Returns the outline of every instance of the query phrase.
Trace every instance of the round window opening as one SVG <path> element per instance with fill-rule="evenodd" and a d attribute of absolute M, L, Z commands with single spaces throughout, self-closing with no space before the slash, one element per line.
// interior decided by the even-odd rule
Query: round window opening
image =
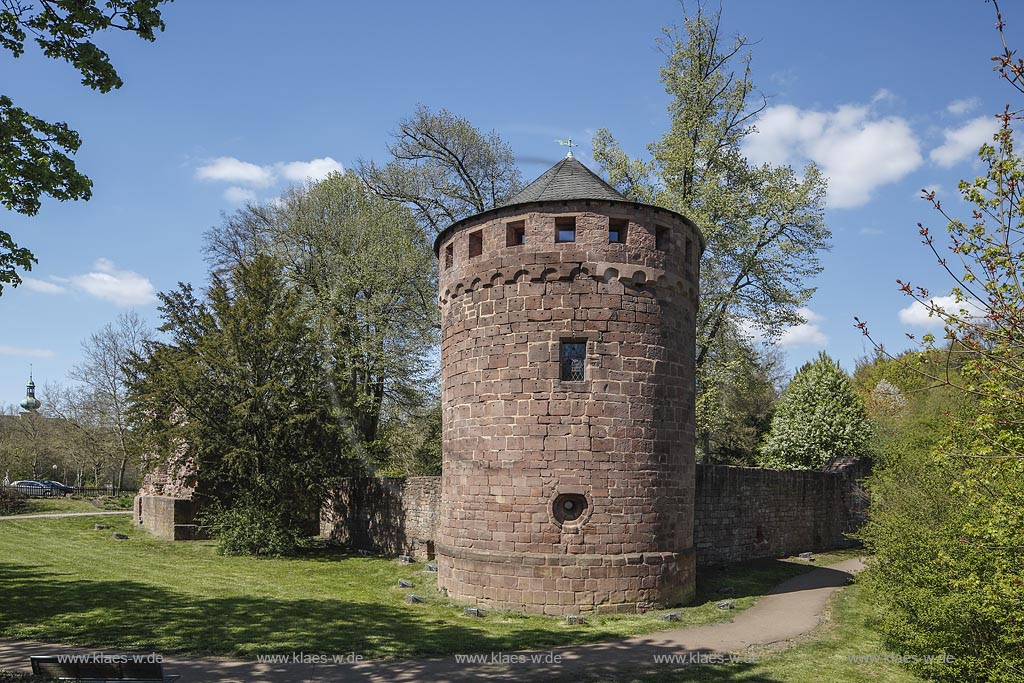
<path fill-rule="evenodd" d="M 581 494 L 560 494 L 554 500 L 552 514 L 556 521 L 560 524 L 577 521 L 583 516 L 587 508 L 588 504 L 586 497 Z"/>

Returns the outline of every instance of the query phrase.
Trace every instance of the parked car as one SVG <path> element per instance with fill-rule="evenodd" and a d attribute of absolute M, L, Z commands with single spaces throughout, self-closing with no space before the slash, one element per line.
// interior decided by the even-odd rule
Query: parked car
<path fill-rule="evenodd" d="M 51 480 L 42 480 L 40 483 L 48 487 L 52 490 L 54 496 L 67 496 L 75 493 L 75 488 L 64 484 L 60 482 Z"/>
<path fill-rule="evenodd" d="M 12 483 L 10 487 L 27 496 L 34 497 L 51 497 L 55 495 L 53 489 L 45 485 L 41 482 L 32 480 L 20 480 Z"/>

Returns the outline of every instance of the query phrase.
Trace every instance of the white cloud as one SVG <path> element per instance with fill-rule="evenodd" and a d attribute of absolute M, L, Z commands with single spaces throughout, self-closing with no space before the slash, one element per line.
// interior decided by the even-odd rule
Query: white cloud
<path fill-rule="evenodd" d="M 867 203 L 876 188 L 899 180 L 920 166 L 923 161 L 918 141 L 907 121 L 897 116 L 879 117 L 867 105 L 843 105 L 830 112 L 803 110 L 792 105 L 780 105 L 765 109 L 757 124 L 757 131 L 745 139 L 744 152 L 752 162 L 799 165 L 809 160 L 819 165 L 828 180 L 828 200 L 831 208 L 853 208 Z M 881 90 L 872 101 L 890 98 L 890 92 Z"/>
<path fill-rule="evenodd" d="M 872 105 L 879 102 L 895 100 L 895 95 L 889 90 L 885 88 L 880 88 L 874 95 L 871 100 Z"/>
<path fill-rule="evenodd" d="M 910 305 L 899 311 L 899 320 L 904 324 L 922 327 L 941 328 L 945 325 L 942 318 L 936 315 L 929 316 L 929 310 L 922 302 L 915 301 Z M 968 317 L 978 317 L 983 313 L 980 307 L 975 301 L 967 300 L 957 303 L 956 298 L 952 296 L 936 297 L 929 300 L 931 304 L 952 315 L 959 316 L 962 309 L 967 311 Z"/>
<path fill-rule="evenodd" d="M 0 345 L 0 355 L 34 358 L 54 358 L 56 354 L 51 350 Z"/>
<path fill-rule="evenodd" d="M 827 344 L 829 339 L 818 325 L 824 318 L 809 308 L 801 307 L 798 311 L 806 322 L 789 327 L 782 333 L 777 342 L 781 347 L 812 346 L 823 346 Z M 740 320 L 739 324 L 740 330 L 751 340 L 757 342 L 765 342 L 765 336 L 763 330 L 747 320 Z"/>
<path fill-rule="evenodd" d="M 196 171 L 196 177 L 201 180 L 219 181 L 263 187 L 269 186 L 274 181 L 274 173 L 270 168 L 242 161 L 232 157 L 219 157 L 200 167 Z"/>
<path fill-rule="evenodd" d="M 788 348 L 799 346 L 825 346 L 829 340 L 828 336 L 823 332 L 818 324 L 823 320 L 821 316 L 805 306 L 798 310 L 806 322 L 789 328 L 783 333 L 778 342 L 780 346 Z"/>
<path fill-rule="evenodd" d="M 49 294 L 58 294 L 66 292 L 65 288 L 51 282 L 28 277 L 22 277 L 22 284 L 26 289 L 37 292 Z"/>
<path fill-rule="evenodd" d="M 308 180 L 321 180 L 333 172 L 343 172 L 342 164 L 330 157 L 325 157 L 306 162 L 298 161 L 278 163 L 276 167 L 285 179 L 296 182 L 302 182 Z"/>
<path fill-rule="evenodd" d="M 227 188 L 224 192 L 224 198 L 230 202 L 237 204 L 256 201 L 257 197 L 255 192 L 251 190 L 235 186 Z"/>
<path fill-rule="evenodd" d="M 878 228 L 870 227 L 864 227 L 860 229 L 859 234 L 867 236 L 876 236 L 883 235 L 884 231 Z"/>
<path fill-rule="evenodd" d="M 930 160 L 943 167 L 947 168 L 975 154 L 983 143 L 991 141 L 993 136 L 999 127 L 999 123 L 994 116 L 983 115 L 970 120 L 958 128 L 943 130 L 945 142 L 930 152 Z"/>
<path fill-rule="evenodd" d="M 979 104 L 978 98 L 971 97 L 973 98 L 967 98 L 955 100 L 949 103 L 946 108 L 947 112 L 954 115 L 962 115 L 974 110 Z"/>
<path fill-rule="evenodd" d="M 345 169 L 341 163 L 330 157 L 317 158 L 309 161 L 293 161 L 262 165 L 247 162 L 231 157 L 219 157 L 196 169 L 195 176 L 198 180 L 233 183 L 224 193 L 225 199 L 233 203 L 239 203 L 256 200 L 256 194 L 250 188 L 267 188 L 282 179 L 293 182 L 320 181 L 332 172 L 341 172 Z"/>
<path fill-rule="evenodd" d="M 113 302 L 120 305 L 139 305 L 151 303 L 156 300 L 155 290 L 149 279 L 132 271 L 119 270 L 109 259 L 101 258 L 96 261 L 92 272 L 70 277 L 68 281 L 79 289 L 95 297 Z"/>

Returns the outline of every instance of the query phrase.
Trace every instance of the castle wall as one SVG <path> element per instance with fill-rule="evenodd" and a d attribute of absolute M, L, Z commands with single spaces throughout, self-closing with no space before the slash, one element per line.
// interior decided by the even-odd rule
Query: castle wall
<path fill-rule="evenodd" d="M 859 529 L 866 519 L 867 501 L 862 482 L 868 468 L 860 461 L 832 471 L 790 471 L 697 464 L 694 533 L 698 566 L 719 566 L 764 558 L 781 557 L 808 551 L 820 551 L 853 545 L 847 535 Z M 418 477 L 407 480 L 346 480 L 335 493 L 345 504 L 334 509 L 346 516 L 324 514 L 321 529 L 323 535 L 349 543 L 351 548 L 412 555 L 434 538 L 441 504 L 440 477 Z M 349 531 L 355 518 L 359 534 Z M 376 520 L 372 525 L 362 520 Z"/>
<path fill-rule="evenodd" d="M 407 478 L 365 478 L 347 479 L 332 492 L 322 510 L 320 520 L 320 534 L 332 541 L 345 544 L 352 548 L 396 555 L 411 555 L 420 560 L 434 559 L 434 544 L 437 537 L 440 518 L 441 477 L 411 477 Z"/>
<path fill-rule="evenodd" d="M 709 465 L 698 465 L 696 472 L 695 539 L 699 566 L 720 566 L 754 559 L 780 557 L 811 551 L 848 547 L 855 543 L 846 535 L 858 530 L 867 518 L 867 498 L 862 482 L 868 471 L 865 462 L 855 461 L 845 467 L 832 471 L 793 471 Z"/>
<path fill-rule="evenodd" d="M 196 506 L 192 499 L 155 495 L 140 495 L 135 498 L 133 516 L 134 522 L 156 536 L 166 540 L 195 540 L 201 536 L 199 529 L 195 522 Z"/>
<path fill-rule="evenodd" d="M 701 240 L 695 229 L 675 213 L 628 203 L 578 200 L 516 206 L 491 212 L 461 226 L 439 242 L 442 346 L 443 467 L 440 526 L 436 544 L 440 585 L 452 598 L 487 606 L 557 614 L 596 611 L 628 611 L 684 602 L 694 591 L 693 517 L 694 359 L 697 267 Z M 586 344 L 585 372 L 581 382 L 561 378 L 560 348 L 565 341 Z M 609 243 L 609 220 L 628 223 L 626 244 Z M 574 242 L 556 242 L 557 223 L 566 219 L 576 222 Z M 563 518 L 563 506 L 571 503 L 579 517 Z M 525 231 L 522 244 L 510 238 L 517 225 Z"/>

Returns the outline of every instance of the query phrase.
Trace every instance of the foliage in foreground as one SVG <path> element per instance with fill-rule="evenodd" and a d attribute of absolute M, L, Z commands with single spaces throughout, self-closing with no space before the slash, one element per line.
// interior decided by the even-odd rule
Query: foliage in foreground
<path fill-rule="evenodd" d="M 947 224 L 949 255 L 941 254 L 929 227 L 919 226 L 923 240 L 953 284 L 951 306 L 932 299 L 926 289 L 901 283 L 903 290 L 945 323 L 944 347 L 952 372 L 935 372 L 930 378 L 972 398 L 971 414 L 954 421 L 942 442 L 918 463 L 912 460 L 891 467 L 874 481 L 872 517 L 863 537 L 878 556 L 865 578 L 876 600 L 887 609 L 882 626 L 891 649 L 920 656 L 947 652 L 954 660 L 952 664 L 916 663 L 913 667 L 932 680 L 944 682 L 1019 683 L 1024 680 L 1024 434 L 1024 232 L 1021 209 L 1024 198 L 1024 160 L 1015 150 L 1013 124 L 1023 118 L 1020 109 L 1009 106 L 998 116 L 1003 126 L 978 153 L 985 171 L 972 181 L 960 181 L 959 192 L 972 211 L 968 222 L 950 215 L 932 193 L 924 193 Z M 999 73 L 1019 95 L 1024 94 L 1024 61 L 1014 56 L 1003 36 L 1003 50 L 995 59 Z M 933 354 L 939 344 L 928 334 L 921 342 Z M 1003 26 L 997 3 L 993 2 L 1001 35 Z"/>
<path fill-rule="evenodd" d="M 73 2 L 4 2 L 0 8 L 0 48 L 20 58 L 30 36 L 46 57 L 62 60 L 74 66 L 82 74 L 82 84 L 104 94 L 120 87 L 123 83 L 108 55 L 92 41 L 96 33 L 112 29 L 132 33 L 147 41 L 154 41 L 156 32 L 164 29 L 160 6 L 168 0 L 77 0 Z M 81 137 L 65 123 L 44 121 L 18 106 L 7 95 L 0 95 L 0 206 L 31 217 L 38 213 L 44 194 L 59 200 L 89 200 L 92 192 L 92 181 L 78 170 L 72 158 L 81 145 Z M 10 234 L 0 230 L 0 294 L 5 282 L 17 286 L 22 281 L 16 269 L 30 270 L 36 258 L 29 250 L 16 244 Z"/>
<path fill-rule="evenodd" d="M 845 371 L 822 351 L 816 359 L 803 365 L 798 371 L 777 404 L 770 431 L 760 449 L 759 462 L 762 466 L 776 468 L 811 469 L 821 467 L 837 457 L 863 455 L 867 452 L 871 432 L 862 400 L 855 392 Z"/>

